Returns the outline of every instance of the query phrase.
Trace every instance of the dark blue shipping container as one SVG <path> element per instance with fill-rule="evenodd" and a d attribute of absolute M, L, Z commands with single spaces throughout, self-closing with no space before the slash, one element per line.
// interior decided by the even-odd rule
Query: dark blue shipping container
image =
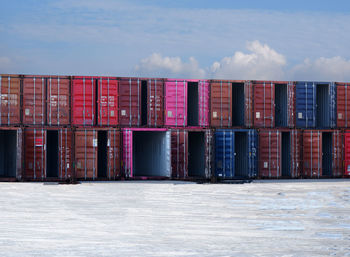
<path fill-rule="evenodd" d="M 335 84 L 330 82 L 296 82 L 296 128 L 334 128 L 336 124 L 336 91 Z"/>
<path fill-rule="evenodd" d="M 256 130 L 248 129 L 220 129 L 215 132 L 215 176 L 220 179 L 243 178 L 252 178 L 257 176 L 258 164 L 257 152 L 258 136 Z"/>

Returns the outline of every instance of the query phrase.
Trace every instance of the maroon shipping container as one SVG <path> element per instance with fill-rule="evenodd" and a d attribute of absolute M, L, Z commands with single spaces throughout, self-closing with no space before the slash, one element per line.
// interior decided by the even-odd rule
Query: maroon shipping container
<path fill-rule="evenodd" d="M 243 127 L 252 127 L 253 123 L 252 111 L 253 109 L 253 89 L 252 82 L 248 81 L 222 80 L 212 80 L 210 84 L 211 86 L 211 112 L 211 126 L 220 128 L 225 127 Z"/>
<path fill-rule="evenodd" d="M 164 122 L 163 110 L 164 108 L 163 104 L 164 92 L 164 83 L 163 79 L 135 78 L 121 78 L 119 81 L 119 112 L 120 110 L 119 119 L 120 125 L 125 126 L 138 126 L 159 127 L 163 126 Z"/>
<path fill-rule="evenodd" d="M 93 77 L 73 77 L 72 82 L 72 125 L 79 126 L 79 125 L 86 126 L 91 126 L 95 124 L 95 118 L 96 84 L 96 79 Z"/>
<path fill-rule="evenodd" d="M 47 102 L 47 124 L 51 126 L 56 125 L 58 126 L 63 125 L 70 125 L 70 81 L 69 77 L 51 76 L 47 78 L 47 98 L 46 96 Z"/>
<path fill-rule="evenodd" d="M 67 128 L 46 128 L 27 128 L 24 132 L 24 145 L 25 163 L 24 178 L 31 180 L 63 180 L 73 178 L 72 169 L 72 154 L 71 150 L 72 146 L 72 131 Z"/>
<path fill-rule="evenodd" d="M 20 180 L 22 177 L 22 129 L 17 127 L 0 127 L 0 181 L 15 181 L 16 179 Z"/>
<path fill-rule="evenodd" d="M 21 123 L 20 118 L 20 107 L 21 85 L 21 78 L 17 75 L 6 75 L 2 74 L 0 77 L 0 126 L 6 126 L 18 125 Z"/>
<path fill-rule="evenodd" d="M 118 82 L 117 78 L 102 77 L 98 79 L 98 84 L 97 88 L 98 92 L 98 102 L 97 100 L 98 108 L 98 126 L 114 126 L 118 125 Z"/>
<path fill-rule="evenodd" d="M 278 178 L 283 177 L 296 178 L 300 176 L 301 170 L 302 132 L 299 130 L 279 129 L 281 130 L 259 130 L 259 177 L 266 178 Z"/>
<path fill-rule="evenodd" d="M 46 81 L 45 77 L 39 76 L 33 76 L 27 75 L 29 76 L 24 76 L 23 81 L 23 125 L 44 125 L 46 122 L 46 99 L 45 95 Z"/>
<path fill-rule="evenodd" d="M 171 168 L 172 178 L 179 179 L 197 178 L 206 179 L 211 178 L 211 169 L 212 147 L 212 140 L 213 134 L 210 129 L 171 129 Z"/>
<path fill-rule="evenodd" d="M 293 82 L 275 81 L 254 81 L 254 126 L 257 127 L 267 128 L 280 127 L 289 127 L 291 128 L 295 126 L 295 85 Z"/>
<path fill-rule="evenodd" d="M 79 179 L 91 180 L 98 179 L 116 179 L 120 177 L 120 134 L 119 130 L 113 129 L 92 128 L 84 129 L 79 128 L 75 132 L 75 164 L 76 178 Z"/>
<path fill-rule="evenodd" d="M 348 128 L 350 125 L 350 84 L 346 83 L 334 83 L 336 84 L 337 106 L 337 127 L 342 128 Z"/>
<path fill-rule="evenodd" d="M 343 172 L 343 133 L 339 130 L 304 130 L 303 135 L 303 176 L 311 178 L 328 177 L 337 177 L 342 176 Z"/>

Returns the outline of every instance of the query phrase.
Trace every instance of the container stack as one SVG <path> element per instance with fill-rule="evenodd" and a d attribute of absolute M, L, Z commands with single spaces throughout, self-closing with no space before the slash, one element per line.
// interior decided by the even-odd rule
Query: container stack
<path fill-rule="evenodd" d="M 0 181 L 59 181 L 76 180 L 157 179 L 192 180 L 198 181 L 266 178 L 270 179 L 293 178 L 323 178 L 350 176 L 350 100 L 350 85 L 342 82 L 203 80 L 152 78 L 78 76 L 0 75 Z"/>

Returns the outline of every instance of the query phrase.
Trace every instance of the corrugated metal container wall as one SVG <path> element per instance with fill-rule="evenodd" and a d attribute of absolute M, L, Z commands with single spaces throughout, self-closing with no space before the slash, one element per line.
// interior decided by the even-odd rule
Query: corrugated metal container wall
<path fill-rule="evenodd" d="M 208 129 L 195 129 L 187 130 L 171 129 L 171 162 L 172 178 L 180 179 L 193 178 L 209 179 L 211 176 L 212 140 L 212 131 Z"/>
<path fill-rule="evenodd" d="M 95 118 L 96 84 L 96 80 L 92 77 L 73 77 L 72 82 L 72 125 L 77 125 L 90 126 L 95 124 Z"/>
<path fill-rule="evenodd" d="M 165 82 L 165 125 L 174 127 L 209 127 L 209 82 L 206 80 L 178 80 L 170 79 Z"/>
<path fill-rule="evenodd" d="M 49 178 L 55 179 L 67 179 L 72 177 L 72 158 L 71 154 L 72 142 L 72 134 L 71 130 L 66 128 L 54 129 L 49 129 L 40 128 L 36 129 L 26 129 L 24 133 L 25 143 L 24 141 L 25 153 L 25 179 L 42 180 Z"/>
<path fill-rule="evenodd" d="M 0 127 L 0 143 L 1 141 L 0 148 L 0 179 L 5 178 L 14 178 L 21 179 L 22 175 L 22 129 L 17 127 Z"/>
<path fill-rule="evenodd" d="M 77 179 L 93 180 L 99 178 L 115 179 L 120 177 L 120 132 L 115 129 L 92 129 L 77 129 L 75 132 L 75 151 L 76 175 Z"/>
<path fill-rule="evenodd" d="M 345 128 L 350 127 L 350 84 L 346 83 L 336 83 L 336 87 L 337 93 L 336 92 L 337 98 L 337 127 L 341 128 Z"/>
<path fill-rule="evenodd" d="M 275 123 L 275 86 L 273 82 L 265 81 L 257 81 L 253 83 L 254 91 L 254 127 L 274 127 Z"/>
<path fill-rule="evenodd" d="M 312 128 L 316 127 L 321 128 L 331 128 L 335 127 L 336 121 L 336 89 L 334 83 L 324 82 L 297 82 L 296 87 L 296 112 L 297 116 L 296 125 L 299 128 Z"/>
<path fill-rule="evenodd" d="M 163 112 L 164 80 L 160 79 L 133 78 L 121 78 L 119 83 L 119 93 L 120 125 L 127 126 L 143 126 L 156 127 L 163 126 L 164 123 Z"/>
<path fill-rule="evenodd" d="M 153 177 L 171 177 L 170 165 L 171 163 L 170 156 L 170 132 L 165 129 L 155 129 L 131 128 L 129 129 L 123 129 L 123 171 L 126 178 Z"/>
<path fill-rule="evenodd" d="M 309 130 L 303 132 L 303 175 L 306 177 L 313 177 L 330 176 L 337 177 L 342 175 L 342 158 L 343 160 L 342 151 L 343 147 L 342 138 L 342 133 L 338 130 Z"/>
<path fill-rule="evenodd" d="M 24 76 L 23 81 L 23 125 L 44 125 L 46 122 L 46 98 L 45 96 L 46 80 L 44 77 L 36 76 Z"/>
<path fill-rule="evenodd" d="M 248 81 L 222 81 L 212 80 L 210 86 L 211 84 L 211 116 L 211 127 L 221 127 L 242 126 L 249 127 L 253 126 L 253 89 L 252 82 Z"/>
<path fill-rule="evenodd" d="M 220 179 L 243 178 L 253 178 L 257 176 L 258 170 L 258 163 L 257 148 L 258 138 L 256 130 L 234 129 L 236 130 L 216 130 L 215 135 L 215 176 Z"/>
<path fill-rule="evenodd" d="M 51 126 L 52 125 L 70 125 L 70 81 L 69 77 L 49 77 L 47 80 L 47 124 Z"/>
<path fill-rule="evenodd" d="M 117 78 L 99 78 L 97 87 L 98 93 L 98 102 L 97 100 L 98 108 L 98 125 L 102 126 L 106 125 L 107 126 L 114 126 L 118 125 L 118 119 L 119 115 L 118 108 L 118 82 Z"/>
<path fill-rule="evenodd" d="M 346 130 L 344 134 L 344 175 L 346 176 L 350 176 L 350 130 Z"/>
<path fill-rule="evenodd" d="M 4 75 L 0 75 L 0 126 L 5 126 L 18 125 L 21 123 L 20 116 L 20 106 L 21 86 L 20 88 L 21 81 L 20 77 L 15 75 L 6 75 L 2 74 Z"/>

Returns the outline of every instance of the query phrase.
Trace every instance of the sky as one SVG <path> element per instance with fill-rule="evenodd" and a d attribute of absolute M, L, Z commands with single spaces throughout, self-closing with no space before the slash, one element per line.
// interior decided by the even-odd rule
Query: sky
<path fill-rule="evenodd" d="M 29 74 L 164 77 L 178 78 L 237 79 L 350 81 L 350 1 L 342 0 L 325 1 L 303 0 L 284 1 L 276 0 L 215 1 L 205 0 L 198 1 L 182 0 L 173 1 L 167 0 L 122 0 L 118 1 L 106 0 L 78 0 L 74 1 L 62 0 L 14 0 L 2 2 L 0 12 L 0 73 Z"/>

